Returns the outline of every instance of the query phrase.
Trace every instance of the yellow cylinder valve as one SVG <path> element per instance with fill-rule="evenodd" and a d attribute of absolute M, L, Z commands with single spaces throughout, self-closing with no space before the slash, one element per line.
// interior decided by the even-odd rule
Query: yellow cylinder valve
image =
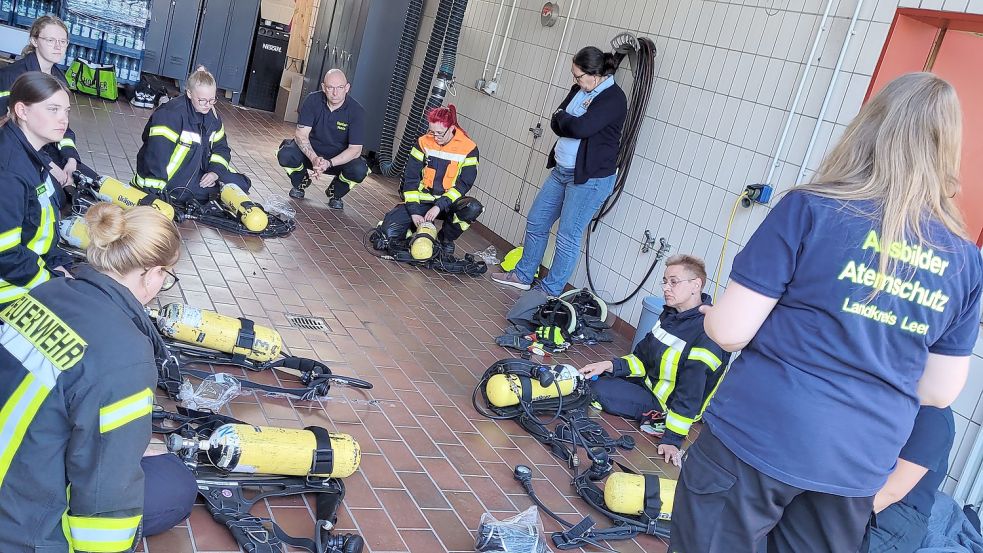
<path fill-rule="evenodd" d="M 604 490 L 604 500 L 607 508 L 616 513 L 633 516 L 639 516 L 646 512 L 646 503 L 647 487 L 658 486 L 658 494 L 649 500 L 650 503 L 660 503 L 658 519 L 670 520 L 677 481 L 657 477 L 653 474 L 644 475 L 621 472 L 615 472 L 606 479 Z M 653 510 L 656 505 L 648 505 Z"/>
<path fill-rule="evenodd" d="M 84 250 L 88 247 L 90 242 L 87 225 L 83 217 L 78 216 L 65 219 L 59 222 L 59 234 L 64 241 L 71 246 Z"/>
<path fill-rule="evenodd" d="M 112 177 L 105 176 L 100 179 L 98 190 L 94 193 L 100 200 L 114 203 L 126 209 L 139 205 L 142 203 L 148 194 L 139 189 L 124 183 Z M 156 198 L 150 205 L 172 220 L 175 216 L 174 208 L 168 203 Z"/>
<path fill-rule="evenodd" d="M 178 341 L 231 354 L 240 354 L 253 361 L 262 362 L 272 361 L 280 355 L 282 348 L 282 338 L 274 329 L 254 324 L 251 329 L 243 329 L 243 322 L 239 319 L 200 309 L 179 303 L 172 303 L 163 307 L 157 314 L 157 326 L 163 335 Z M 254 335 L 250 341 L 248 334 Z"/>
<path fill-rule="evenodd" d="M 416 260 L 428 260 L 432 258 L 434 253 L 434 245 L 437 235 L 437 230 L 434 224 L 430 222 L 423 222 L 417 229 L 410 240 L 410 252 L 412 257 Z"/>
<path fill-rule="evenodd" d="M 316 434 L 312 430 L 269 427 L 258 427 L 242 424 L 225 424 L 216 429 L 202 448 L 207 450 L 207 456 L 215 466 L 232 472 L 295 476 L 305 476 L 310 475 L 334 478 L 346 478 L 358 469 L 360 462 L 360 446 L 351 435 L 317 430 L 329 438 L 329 447 L 318 447 Z"/>
<path fill-rule="evenodd" d="M 245 227 L 252 232 L 261 232 L 267 228 L 269 220 L 267 214 L 260 205 L 250 200 L 249 196 L 236 184 L 225 184 L 222 188 L 220 198 L 222 203 L 235 212 Z"/>
<path fill-rule="evenodd" d="M 581 376 L 575 368 L 569 365 L 558 365 L 553 368 L 556 383 L 544 387 L 538 380 L 518 375 L 496 374 L 490 377 L 484 388 L 490 404 L 497 407 L 509 407 L 519 404 L 524 391 L 528 390 L 532 401 L 544 400 L 558 397 L 560 392 L 564 397 L 573 392 Z M 559 394 L 556 386 L 559 385 Z"/>

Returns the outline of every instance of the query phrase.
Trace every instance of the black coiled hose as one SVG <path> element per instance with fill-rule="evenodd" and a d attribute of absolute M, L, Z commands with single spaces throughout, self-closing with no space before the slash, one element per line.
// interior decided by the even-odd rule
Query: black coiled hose
<path fill-rule="evenodd" d="M 435 107 L 442 105 L 445 96 L 446 88 L 452 81 L 456 64 L 457 49 L 465 12 L 468 4 L 468 0 L 455 0 L 445 34 L 438 77 L 446 80 L 439 87 L 434 85 L 423 113 L 425 114 Z M 421 117 L 417 131 L 417 137 L 428 131 L 428 124 L 425 117 Z"/>
<path fill-rule="evenodd" d="M 410 70 L 415 52 L 424 7 L 423 0 L 410 0 L 398 49 L 396 62 L 387 100 L 381 137 L 379 156 L 380 167 L 383 174 L 390 175 L 390 168 L 392 164 L 393 146 L 402 103 Z"/>
<path fill-rule="evenodd" d="M 617 163 L 617 177 L 613 192 L 602 205 L 597 215 L 592 220 L 585 244 L 587 278 L 590 289 L 600 297 L 593 282 L 590 265 L 590 237 L 597 229 L 601 220 L 612 211 L 620 198 L 630 170 L 641 128 L 650 99 L 654 81 L 656 48 L 653 41 L 645 37 L 637 39 L 638 46 L 634 58 L 634 77 Z M 628 296 L 620 300 L 605 300 L 608 305 L 615 306 L 627 303 L 639 292 L 652 273 L 661 257 L 657 257 L 637 286 Z"/>

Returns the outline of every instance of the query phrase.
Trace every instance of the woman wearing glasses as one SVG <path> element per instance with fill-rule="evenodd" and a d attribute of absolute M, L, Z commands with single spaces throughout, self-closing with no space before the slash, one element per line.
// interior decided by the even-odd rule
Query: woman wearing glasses
<path fill-rule="evenodd" d="M 701 259 L 686 255 L 675 255 L 666 261 L 662 287 L 665 299 L 665 307 L 657 323 L 636 346 L 632 354 L 610 360 L 590 364 L 579 370 L 586 377 L 600 377 L 590 384 L 602 411 L 639 421 L 641 430 L 660 439 L 657 452 L 667 461 L 680 466 L 680 449 L 693 422 L 700 419 L 723 374 L 730 355 L 706 336 L 703 328 L 704 319 L 700 306 L 710 305 L 710 296 L 702 292 L 706 279 L 705 265 Z"/>
<path fill-rule="evenodd" d="M 0 401 L 5 418 L 0 419 L 5 451 L 0 460 L 0 518 L 8 522 L 0 526 L 0 551 L 133 551 L 142 536 L 163 531 L 189 516 L 197 493 L 194 476 L 174 455 L 144 456 L 149 445 L 158 359 L 167 351 L 143 307 L 174 282 L 171 270 L 180 256 L 180 237 L 174 224 L 153 208 L 141 206 L 124 211 L 114 204 L 99 202 L 85 213 L 91 243 L 86 253 L 90 265 L 79 266 L 76 279 L 57 279 L 43 284 L 0 312 Z"/>
<path fill-rule="evenodd" d="M 7 115 L 11 87 L 19 76 L 30 71 L 40 71 L 57 79 L 67 87 L 67 81 L 64 73 L 57 65 L 64 63 L 68 40 L 68 31 L 64 22 L 56 16 L 44 15 L 36 19 L 29 30 L 29 43 L 23 50 L 21 58 L 0 71 L 0 115 Z M 62 138 L 45 146 L 44 151 L 51 159 L 50 170 L 53 180 L 63 187 L 72 183 L 72 175 L 75 170 L 83 167 L 75 143 L 76 134 L 68 127 Z M 63 192 L 59 191 L 55 197 L 59 204 L 63 205 L 65 200 Z"/>
<path fill-rule="evenodd" d="M 613 54 L 603 52 L 595 47 L 585 47 L 574 56 L 571 70 L 575 83 L 552 117 L 551 128 L 558 138 L 548 158 L 547 167 L 552 169 L 530 209 L 527 221 L 522 258 L 511 272 L 492 274 L 493 281 L 522 290 L 528 290 L 542 262 L 552 225 L 559 219 L 554 257 L 548 275 L 540 284 L 544 292 L 552 297 L 560 295 L 573 272 L 580 254 L 580 245 L 587 226 L 604 201 L 613 191 L 622 130 L 627 110 L 626 95 L 613 79 L 618 64 Z"/>
<path fill-rule="evenodd" d="M 154 110 L 143 132 L 143 144 L 137 155 L 137 170 L 132 182 L 146 192 L 162 196 L 167 200 L 185 204 L 191 201 L 205 202 L 218 195 L 222 186 L 234 184 L 247 193 L 251 187 L 249 178 L 231 169 L 231 153 L 223 124 L 215 108 L 217 89 L 215 78 L 203 66 L 199 66 L 186 80 L 186 98 L 171 101 Z"/>
<path fill-rule="evenodd" d="M 428 132 L 418 139 L 417 145 L 411 150 L 401 190 L 404 201 L 388 213 L 374 235 L 373 242 L 376 249 L 386 249 L 387 245 L 404 238 L 408 229 L 418 227 L 425 222 L 433 223 L 437 219 L 444 221 L 437 235 L 439 250 L 444 256 L 453 256 L 454 242 L 476 220 L 483 210 L 483 206 L 474 198 L 465 196 L 475 182 L 479 157 L 477 145 L 458 124 L 456 108 L 452 105 L 434 108 L 427 114 Z"/>

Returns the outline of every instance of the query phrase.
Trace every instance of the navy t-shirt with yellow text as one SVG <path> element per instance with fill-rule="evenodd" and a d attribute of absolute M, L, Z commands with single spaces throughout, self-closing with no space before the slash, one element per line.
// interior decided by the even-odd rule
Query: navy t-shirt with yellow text
<path fill-rule="evenodd" d="M 979 330 L 982 263 L 978 248 L 931 219 L 923 224 L 924 241 L 900 240 L 882 250 L 873 201 L 838 201 L 796 190 L 783 197 L 735 258 L 730 279 L 751 290 L 779 301 L 726 375 L 704 417 L 714 434 L 737 456 L 762 473 L 797 488 L 849 497 L 869 497 L 882 487 L 910 433 L 920 403 L 916 391 L 929 352 L 949 356 L 971 356 Z M 894 266 L 886 275 L 879 270 L 879 256 L 887 253 Z"/>
<path fill-rule="evenodd" d="M 326 95 L 320 90 L 309 94 L 305 99 L 299 111 L 298 126 L 311 127 L 310 141 L 315 153 L 322 157 L 329 158 L 336 156 L 350 145 L 363 145 L 365 140 L 364 135 L 364 110 L 360 104 L 350 96 L 346 97 L 344 103 L 333 111 L 328 108 Z"/>

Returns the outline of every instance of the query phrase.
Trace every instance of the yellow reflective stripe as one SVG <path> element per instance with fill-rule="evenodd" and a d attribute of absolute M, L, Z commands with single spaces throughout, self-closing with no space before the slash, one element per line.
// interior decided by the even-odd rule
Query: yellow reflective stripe
<path fill-rule="evenodd" d="M 168 180 L 172 179 L 177 171 L 182 165 L 190 150 L 191 149 L 182 144 L 178 144 L 174 149 L 165 170 L 166 170 Z"/>
<path fill-rule="evenodd" d="M 210 163 L 218 163 L 222 165 L 227 169 L 229 169 L 229 162 L 223 157 L 217 154 L 212 154 L 209 159 Z"/>
<path fill-rule="evenodd" d="M 677 434 L 684 436 L 688 434 L 690 428 L 694 421 L 694 419 L 688 418 L 678 414 L 670 410 L 666 417 L 666 428 Z"/>
<path fill-rule="evenodd" d="M 120 518 L 96 517 L 85 517 L 68 515 L 68 520 L 72 541 L 72 545 L 75 549 L 95 553 L 112 553 L 128 551 L 132 546 L 143 515 Z"/>
<path fill-rule="evenodd" d="M 69 147 L 72 148 L 76 148 L 76 145 L 74 141 L 70 138 L 63 138 L 58 144 L 59 149 Z"/>
<path fill-rule="evenodd" d="M 444 193 L 443 196 L 451 200 L 452 204 L 455 200 L 456 201 L 462 197 L 462 193 L 455 188 L 451 188 Z"/>
<path fill-rule="evenodd" d="M 641 377 L 646 375 L 646 371 L 643 363 L 637 356 L 630 354 L 621 358 L 627 361 L 630 371 L 630 377 Z"/>
<path fill-rule="evenodd" d="M 14 247 L 15 247 L 21 243 L 22 233 L 22 227 L 17 227 L 0 234 L 0 252 L 5 251 Z"/>
<path fill-rule="evenodd" d="M 284 167 L 284 169 L 288 175 L 290 175 L 298 171 L 300 171 L 304 169 L 304 165 L 301 165 L 297 167 Z"/>
<path fill-rule="evenodd" d="M 153 392 L 147 388 L 137 393 L 122 399 L 99 410 L 100 433 L 106 433 L 151 413 L 153 406 Z"/>
<path fill-rule="evenodd" d="M 211 143 L 215 143 L 225 137 L 224 123 L 217 132 L 212 133 L 210 140 Z"/>
<path fill-rule="evenodd" d="M 166 186 L 167 182 L 162 180 L 151 178 L 145 178 L 135 174 L 134 179 L 134 184 L 141 188 L 149 188 L 158 190 L 162 189 Z"/>
<path fill-rule="evenodd" d="M 434 201 L 438 198 L 437 197 L 425 192 L 419 192 L 421 201 L 430 201 L 430 202 Z"/>
<path fill-rule="evenodd" d="M 52 205 L 49 203 L 42 208 L 41 217 L 37 232 L 33 238 L 27 243 L 27 247 L 36 253 L 40 255 L 46 254 L 51 248 L 56 231 L 55 228 L 55 212 Z"/>
<path fill-rule="evenodd" d="M 175 143 L 179 140 L 179 134 L 166 126 L 161 125 L 151 127 L 149 131 L 149 136 L 160 136 L 165 138 Z"/>
<path fill-rule="evenodd" d="M 473 166 L 477 166 L 478 164 L 478 158 L 476 157 L 466 157 L 462 163 L 461 162 L 461 167 Z"/>
<path fill-rule="evenodd" d="M 466 230 L 470 227 L 470 223 L 462 220 L 455 214 L 452 219 L 452 223 L 456 224 L 460 227 L 462 231 Z"/>
<path fill-rule="evenodd" d="M 421 162 L 425 161 L 424 160 L 424 155 L 422 151 L 415 147 L 413 147 L 410 152 L 410 155 L 415 159 Z"/>
<path fill-rule="evenodd" d="M 420 203 L 420 191 L 404 191 L 404 200 L 407 202 L 416 203 Z"/>
<path fill-rule="evenodd" d="M 658 383 L 652 391 L 663 404 L 666 404 L 675 387 L 678 363 L 681 352 L 671 348 L 666 348 L 661 360 L 659 379 Z"/>
<path fill-rule="evenodd" d="M 37 286 L 49 280 L 50 276 L 49 272 L 45 269 L 43 260 L 39 258 L 38 263 L 39 270 L 29 283 L 23 287 L 0 279 L 0 303 L 7 303 L 24 295 Z"/>
<path fill-rule="evenodd" d="M 188 131 L 182 131 L 179 138 L 180 141 L 186 143 L 201 143 L 201 136 L 200 134 Z"/>
<path fill-rule="evenodd" d="M 349 184 L 351 189 L 352 188 L 361 183 L 361 181 L 357 181 L 351 180 L 345 177 L 343 173 L 339 173 L 338 177 L 342 181 Z"/>
<path fill-rule="evenodd" d="M 11 91 L 0 91 L 0 97 L 4 97 L 9 96 L 10 92 Z"/>
<path fill-rule="evenodd" d="M 720 366 L 722 362 L 714 353 L 707 349 L 694 347 L 692 348 L 688 357 L 689 360 L 700 361 L 707 365 L 712 371 L 716 371 Z"/>
<path fill-rule="evenodd" d="M 11 464 L 12 459 L 19 448 L 29 426 L 50 390 L 43 385 L 32 373 L 28 373 L 0 410 L 0 488 Z"/>
<path fill-rule="evenodd" d="M 426 154 L 427 156 L 454 162 L 460 164 L 464 162 L 466 158 L 466 154 L 459 154 L 437 149 L 427 149 Z"/>

